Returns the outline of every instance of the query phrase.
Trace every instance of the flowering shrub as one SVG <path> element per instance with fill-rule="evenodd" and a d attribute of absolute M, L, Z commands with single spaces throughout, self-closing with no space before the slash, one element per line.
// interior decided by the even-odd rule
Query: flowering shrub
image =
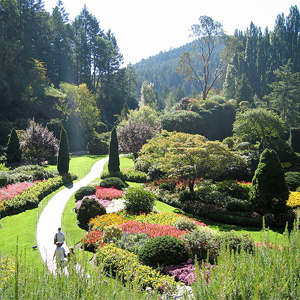
<path fill-rule="evenodd" d="M 208 226 L 200 221 L 196 221 L 184 215 L 171 212 L 164 212 L 158 213 L 152 212 L 148 214 L 143 214 L 136 217 L 136 220 L 142 222 L 146 223 L 153 224 L 167 225 L 174 224 L 180 220 L 189 220 L 195 223 L 196 226 Z"/>
<path fill-rule="evenodd" d="M 290 192 L 288 202 L 287 200 L 287 205 L 293 208 L 299 207 L 300 205 L 300 192 Z"/>
<path fill-rule="evenodd" d="M 96 195 L 92 195 L 88 196 L 84 196 L 82 200 L 78 200 L 76 203 L 75 210 L 76 213 L 80 207 L 83 200 L 87 198 L 90 199 L 94 199 L 101 204 L 106 208 L 111 204 L 113 203 L 113 201 L 100 199 L 97 198 Z"/>
<path fill-rule="evenodd" d="M 138 232 L 147 234 L 148 235 L 152 238 L 160 236 L 169 235 L 180 239 L 180 238 L 188 232 L 187 230 L 180 230 L 171 225 L 164 225 L 154 224 L 142 223 L 138 221 L 130 221 L 126 223 L 124 223 L 119 225 L 123 232 L 128 232 L 132 234 L 138 233 Z"/>
<path fill-rule="evenodd" d="M 95 194 L 98 199 L 102 199 L 109 200 L 115 199 L 122 198 L 123 195 L 123 191 L 116 189 L 112 187 L 111 188 L 97 187 L 97 190 Z"/>
<path fill-rule="evenodd" d="M 165 267 L 164 269 L 164 273 L 172 275 L 176 281 L 180 280 L 179 281 L 186 284 L 186 285 L 190 285 L 195 282 L 196 278 L 195 271 L 196 273 L 196 267 L 193 263 L 192 259 L 189 259 L 186 264 L 174 265 L 170 265 Z M 202 269 L 201 268 L 201 263 L 199 263 L 199 267 L 200 275 L 203 279 L 204 275 L 207 282 L 209 281 L 210 273 L 210 269 L 216 266 L 208 264 L 205 264 L 206 268 L 205 276 Z"/>
<path fill-rule="evenodd" d="M 103 238 L 104 242 L 112 242 L 116 241 L 120 239 L 122 235 L 122 230 L 118 227 L 114 225 L 109 225 L 111 226 L 105 227 L 104 232 Z"/>
<path fill-rule="evenodd" d="M 93 230 L 89 232 L 88 233 L 88 234 L 84 236 L 81 240 L 82 244 L 84 249 L 88 251 L 95 252 L 95 251 L 99 246 L 103 244 L 103 232 L 99 230 Z"/>
<path fill-rule="evenodd" d="M 111 214 L 106 214 L 101 216 L 97 216 L 94 218 L 90 219 L 89 226 L 91 229 L 92 230 L 99 230 L 103 231 L 105 227 L 107 227 L 113 225 L 118 225 L 129 221 L 129 220 L 126 216 L 122 215 L 119 215 L 115 213 L 109 213 Z"/>
<path fill-rule="evenodd" d="M 152 288 L 155 290 L 160 291 L 166 293 L 170 293 L 175 290 L 177 284 L 173 278 L 167 275 L 162 275 L 157 271 L 148 266 L 142 265 L 139 263 L 137 255 L 125 250 L 118 248 L 112 244 L 107 244 L 97 250 L 97 264 L 106 272 L 119 277 L 125 282 L 130 283 L 133 285 L 137 285 L 144 289 L 148 287 Z"/>
<path fill-rule="evenodd" d="M 9 278 L 12 278 L 15 272 L 15 265 L 13 261 L 9 258 L 6 256 L 4 257 L 0 257 L 0 288 L 1 288 L 7 285 L 7 282 Z"/>
<path fill-rule="evenodd" d="M 36 183 L 40 181 L 41 180 L 38 180 L 34 182 L 22 182 L 14 184 L 9 184 L 5 187 L 0 189 L 0 202 L 1 202 L 6 199 L 10 199 L 22 193 L 22 192 L 36 184 Z"/>

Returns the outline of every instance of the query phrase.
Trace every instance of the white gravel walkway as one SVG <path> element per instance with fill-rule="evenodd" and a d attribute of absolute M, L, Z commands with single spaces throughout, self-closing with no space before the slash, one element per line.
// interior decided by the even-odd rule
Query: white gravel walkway
<path fill-rule="evenodd" d="M 90 172 L 82 179 L 67 187 L 59 192 L 51 199 L 49 201 L 47 205 L 42 212 L 39 218 L 37 226 L 37 232 L 36 236 L 38 248 L 43 260 L 47 264 L 48 268 L 51 272 L 54 272 L 56 268 L 56 264 L 53 259 L 53 255 L 56 247 L 54 244 L 54 236 L 57 231 L 58 227 L 61 227 L 61 221 L 63 212 L 66 204 L 70 197 L 81 187 L 87 185 L 95 179 L 99 177 L 103 170 L 104 164 L 108 161 L 108 157 L 100 160 L 95 163 L 92 167 Z M 68 254 L 68 248 L 66 244 L 63 244 L 64 248 Z M 113 208 L 109 211 L 112 212 Z"/>

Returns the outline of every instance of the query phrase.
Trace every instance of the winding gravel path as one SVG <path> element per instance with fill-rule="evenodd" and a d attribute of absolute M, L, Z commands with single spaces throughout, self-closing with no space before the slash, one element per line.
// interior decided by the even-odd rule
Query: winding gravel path
<path fill-rule="evenodd" d="M 69 199 L 79 188 L 88 184 L 95 179 L 99 177 L 103 170 L 104 164 L 108 161 L 108 157 L 100 160 L 95 163 L 92 167 L 90 172 L 82 179 L 67 187 L 56 194 L 51 198 L 41 214 L 37 226 L 37 232 L 36 236 L 38 248 L 43 260 L 47 265 L 48 269 L 52 272 L 54 272 L 56 268 L 56 264 L 53 259 L 53 255 L 56 247 L 54 244 L 54 236 L 57 231 L 58 227 L 61 227 L 61 221 L 63 212 L 66 204 Z M 67 253 L 68 252 L 68 248 L 66 244 L 63 245 Z"/>

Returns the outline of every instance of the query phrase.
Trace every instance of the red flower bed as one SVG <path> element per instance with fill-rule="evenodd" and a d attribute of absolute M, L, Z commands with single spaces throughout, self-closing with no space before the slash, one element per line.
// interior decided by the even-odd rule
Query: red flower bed
<path fill-rule="evenodd" d="M 128 232 L 132 234 L 139 233 L 144 233 L 148 235 L 152 238 L 167 235 L 172 236 L 180 239 L 182 236 L 188 232 L 188 230 L 180 230 L 171 225 L 166 225 L 154 224 L 142 223 L 138 221 L 129 221 L 131 222 L 124 223 L 119 225 L 123 232 Z"/>
<path fill-rule="evenodd" d="M 5 187 L 0 189 L 0 203 L 4 200 L 13 198 L 34 185 L 41 180 L 37 180 L 39 181 L 29 182 L 23 182 L 15 184 L 10 184 Z"/>
<path fill-rule="evenodd" d="M 82 244 L 84 249 L 89 251 L 94 252 L 97 248 L 98 247 L 103 244 L 103 232 L 99 230 L 93 230 L 89 232 L 88 233 L 88 234 L 81 239 Z"/>
<path fill-rule="evenodd" d="M 108 188 L 101 187 L 97 187 L 96 186 L 97 190 L 95 194 L 98 199 L 110 200 L 115 199 L 122 198 L 123 192 L 123 191 L 113 188 L 114 187 Z"/>

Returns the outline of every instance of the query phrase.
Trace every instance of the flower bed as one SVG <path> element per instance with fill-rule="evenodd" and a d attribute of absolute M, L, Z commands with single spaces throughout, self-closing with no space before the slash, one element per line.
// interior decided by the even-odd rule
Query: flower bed
<path fill-rule="evenodd" d="M 97 187 L 96 186 L 97 190 L 95 194 L 98 199 L 109 200 L 115 199 L 122 198 L 123 192 L 123 191 L 113 188 L 114 187 L 108 188 L 101 187 Z"/>
<path fill-rule="evenodd" d="M 36 184 L 38 182 L 40 182 L 40 180 L 36 180 L 38 181 L 30 182 L 22 182 L 14 184 L 9 184 L 5 187 L 0 189 L 0 203 L 5 200 L 8 199 L 10 199 L 20 194 L 24 191 Z"/>
<path fill-rule="evenodd" d="M 129 219 L 123 215 L 119 215 L 115 213 L 109 213 L 111 214 L 107 214 L 90 219 L 89 225 L 92 231 L 93 230 L 97 229 L 98 230 L 104 230 L 104 228 L 113 225 L 119 225 L 123 223 L 127 222 L 131 219 Z"/>
<path fill-rule="evenodd" d="M 293 208 L 299 207 L 300 205 L 300 192 L 290 192 L 289 198 L 287 202 L 287 205 Z"/>
<path fill-rule="evenodd" d="M 153 224 L 143 223 L 133 220 L 135 221 L 130 221 L 126 223 L 119 225 L 123 232 L 128 232 L 132 234 L 139 233 L 144 233 L 148 235 L 152 238 L 167 235 L 172 236 L 180 239 L 180 238 L 189 231 L 185 230 L 180 230 L 171 225 L 165 225 Z"/>

